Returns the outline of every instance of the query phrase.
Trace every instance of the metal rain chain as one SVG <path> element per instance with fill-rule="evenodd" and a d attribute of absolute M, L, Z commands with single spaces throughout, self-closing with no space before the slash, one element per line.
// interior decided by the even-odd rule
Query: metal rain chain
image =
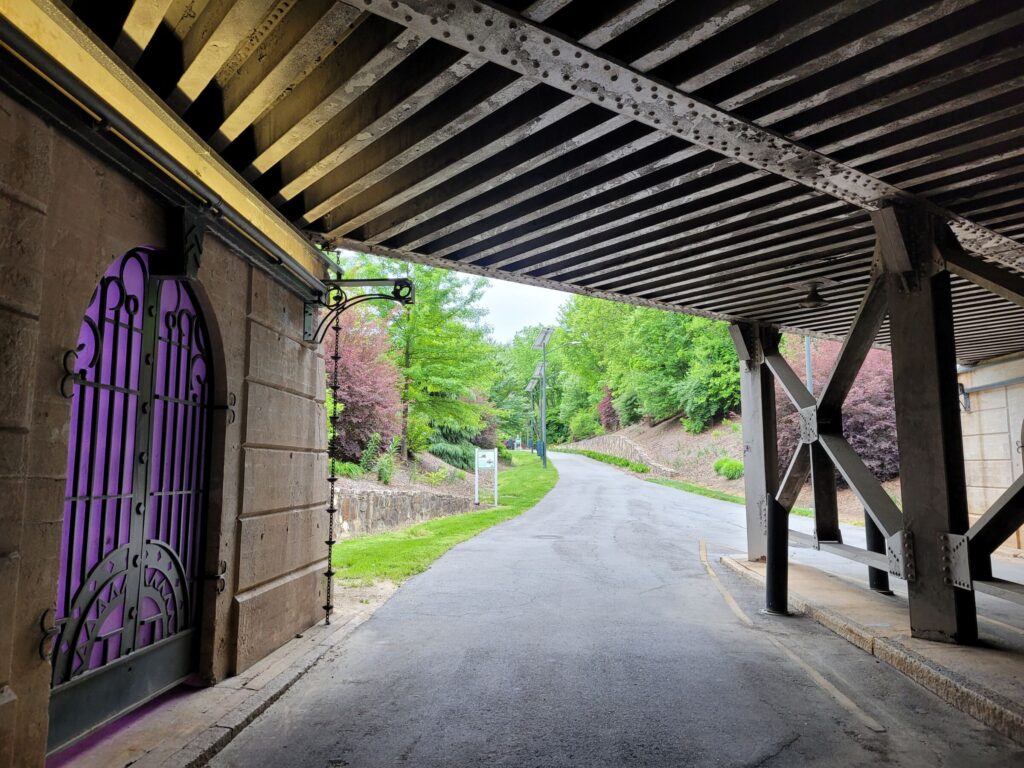
<path fill-rule="evenodd" d="M 338 434 L 339 404 L 339 373 L 341 314 L 353 306 L 371 300 L 393 301 L 405 306 L 414 304 L 415 292 L 412 281 L 405 278 L 358 280 L 329 280 L 324 282 L 328 289 L 324 300 L 306 303 L 305 309 L 304 340 L 321 344 L 330 328 L 334 331 L 330 358 L 331 368 L 328 387 L 331 393 L 330 411 L 328 417 L 331 433 L 328 442 L 328 483 L 329 497 L 326 511 L 328 516 L 326 581 L 325 625 L 329 625 L 333 607 L 333 547 L 335 543 L 336 485 L 338 478 L 334 469 L 340 458 Z M 346 288 L 391 288 L 390 292 L 368 293 L 349 295 Z M 326 310 L 318 323 L 318 315 L 322 310 Z"/>

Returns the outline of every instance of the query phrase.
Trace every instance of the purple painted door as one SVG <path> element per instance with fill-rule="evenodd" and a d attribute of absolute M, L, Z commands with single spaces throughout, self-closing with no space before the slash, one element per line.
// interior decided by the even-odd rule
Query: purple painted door
<path fill-rule="evenodd" d="M 51 747 L 55 747 L 149 698 L 188 674 L 193 668 L 205 513 L 210 393 L 207 334 L 191 292 L 185 282 L 151 275 L 154 251 L 138 248 L 115 262 L 100 280 L 83 320 L 76 350 L 67 356 L 64 391 L 72 400 L 67 479 L 56 612 L 57 637 L 53 650 L 53 691 Z"/>

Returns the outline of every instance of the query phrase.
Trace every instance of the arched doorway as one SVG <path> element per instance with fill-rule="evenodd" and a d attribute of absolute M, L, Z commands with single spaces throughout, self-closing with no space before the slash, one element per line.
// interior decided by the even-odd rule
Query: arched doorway
<path fill-rule="evenodd" d="M 66 489 L 55 622 L 49 749 L 57 749 L 178 683 L 196 669 L 203 542 L 207 502 L 211 376 L 209 337 L 195 297 L 186 282 L 153 274 L 161 252 L 136 248 L 115 261 L 100 280 L 83 319 L 76 350 L 67 355 L 64 393 L 72 398 Z"/>

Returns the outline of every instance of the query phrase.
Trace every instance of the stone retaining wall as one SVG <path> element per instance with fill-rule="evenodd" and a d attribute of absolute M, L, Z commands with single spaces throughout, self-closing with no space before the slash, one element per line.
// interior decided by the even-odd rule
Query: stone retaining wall
<path fill-rule="evenodd" d="M 428 490 L 372 489 L 341 488 L 339 502 L 341 517 L 342 537 L 395 530 L 438 517 L 468 512 L 476 508 L 471 498 Z"/>
<path fill-rule="evenodd" d="M 639 463 L 646 464 L 659 473 L 670 475 L 675 474 L 675 470 L 654 460 L 635 442 L 624 436 L 616 434 L 607 434 L 589 438 L 568 444 L 566 448 L 575 449 L 590 450 L 615 456 Z M 552 446 L 551 451 L 557 451 L 557 447 Z"/>

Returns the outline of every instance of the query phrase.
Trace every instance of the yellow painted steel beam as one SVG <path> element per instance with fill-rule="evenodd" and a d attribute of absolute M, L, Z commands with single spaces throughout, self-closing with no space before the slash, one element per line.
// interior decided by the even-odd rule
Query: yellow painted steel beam
<path fill-rule="evenodd" d="M 326 273 L 314 247 L 305 236 L 259 195 L 155 95 L 102 46 L 63 12 L 59 6 L 46 0 L 0 0 L 0 18 L 50 57 L 53 61 L 79 81 L 106 105 L 138 130 L 140 134 L 171 158 L 217 199 L 204 202 L 228 208 L 261 233 L 292 260 L 288 267 L 298 272 L 300 277 L 319 279 Z M 136 149 L 145 154 L 141 148 L 129 141 Z"/>

